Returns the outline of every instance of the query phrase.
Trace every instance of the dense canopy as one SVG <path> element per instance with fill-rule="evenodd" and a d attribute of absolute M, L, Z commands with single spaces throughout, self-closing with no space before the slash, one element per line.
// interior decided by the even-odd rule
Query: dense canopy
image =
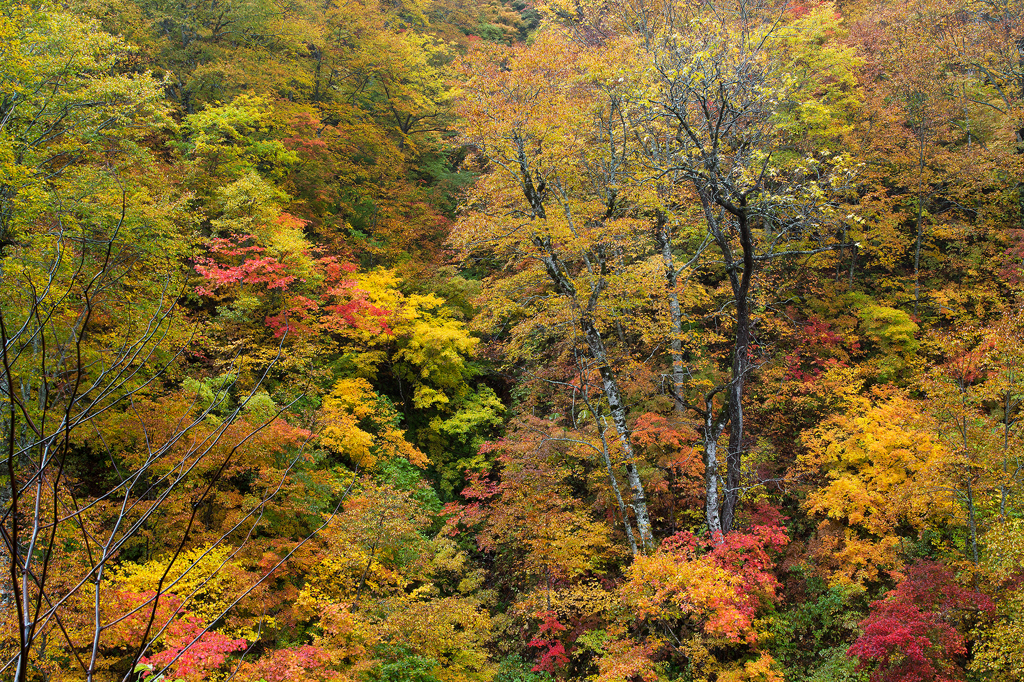
<path fill-rule="evenodd" d="M 65 3 L 0 1 L 0 677 L 18 682 L 322 682 L 640 682 L 907 682 L 1024 680 L 1024 4 L 1014 0 L 549 0 L 69 0 Z"/>

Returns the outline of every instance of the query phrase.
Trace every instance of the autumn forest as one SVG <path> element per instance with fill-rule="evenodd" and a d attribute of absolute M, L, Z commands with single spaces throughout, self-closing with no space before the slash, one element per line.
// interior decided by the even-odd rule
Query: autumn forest
<path fill-rule="evenodd" d="M 0 0 L 0 679 L 22 682 L 651 682 L 970 682 L 1024 680 L 1024 1 L 1014 0 L 280 0 Z"/>

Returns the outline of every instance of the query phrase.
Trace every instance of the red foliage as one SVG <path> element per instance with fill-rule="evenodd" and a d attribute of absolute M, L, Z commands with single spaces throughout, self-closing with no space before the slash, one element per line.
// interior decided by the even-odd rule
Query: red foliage
<path fill-rule="evenodd" d="M 470 471 L 466 473 L 466 485 L 461 494 L 467 499 L 484 501 L 489 500 L 500 493 L 499 484 L 491 479 L 485 474 Z M 486 443 L 479 448 L 481 453 L 485 452 Z"/>
<path fill-rule="evenodd" d="M 775 601 L 780 584 L 772 571 L 774 564 L 769 552 L 780 550 L 788 544 L 789 538 L 786 530 L 782 523 L 783 518 L 773 506 L 761 504 L 753 513 L 754 522 L 746 532 L 733 532 L 719 537 L 699 537 L 689 532 L 678 533 L 666 539 L 661 548 L 690 558 L 703 553 L 721 568 L 739 577 L 743 588 L 733 604 L 747 622 L 752 622 L 763 603 Z"/>
<path fill-rule="evenodd" d="M 772 506 L 764 504 L 756 507 L 751 515 L 754 521 L 746 532 L 733 532 L 720 538 L 698 537 L 690 532 L 677 533 L 663 541 L 662 549 L 688 554 L 696 554 L 698 549 L 706 551 L 719 566 L 743 576 L 749 584 L 766 585 L 778 585 L 771 573 L 773 563 L 768 551 L 781 549 L 790 541 L 783 523 L 784 517 Z"/>
<path fill-rule="evenodd" d="M 244 639 L 232 639 L 219 632 L 204 631 L 205 627 L 197 617 L 187 615 L 170 624 L 166 632 L 168 649 L 150 657 L 142 659 L 142 663 L 151 663 L 158 669 L 170 665 L 174 676 L 189 681 L 193 680 L 197 681 L 209 679 L 211 673 L 217 670 L 226 662 L 228 654 L 245 649 L 249 643 Z"/>
<path fill-rule="evenodd" d="M 665 416 L 655 413 L 645 413 L 636 420 L 633 431 L 635 444 L 645 448 L 658 448 L 675 454 L 675 458 L 682 460 L 691 456 L 693 452 L 692 444 L 697 438 L 696 432 L 686 426 L 670 423 Z"/>
<path fill-rule="evenodd" d="M 937 562 L 923 560 L 910 569 L 905 580 L 884 599 L 872 603 L 872 613 L 861 623 L 864 633 L 846 653 L 860 659 L 859 670 L 874 664 L 871 682 L 955 682 L 963 679 L 963 671 L 958 658 L 966 654 L 965 640 L 952 623 L 958 613 L 971 608 L 988 612 L 994 611 L 994 605 L 986 595 L 958 586 L 949 571 Z"/>
<path fill-rule="evenodd" d="M 999 274 L 1005 280 L 1011 284 L 1019 286 L 1024 280 L 1024 230 L 1014 229 L 1007 229 L 1006 237 L 1010 244 L 1004 254 L 1004 262 Z"/>
<path fill-rule="evenodd" d="M 980 344 L 975 349 L 968 349 L 963 347 L 955 348 L 952 356 L 943 366 L 944 373 L 964 391 L 969 386 L 985 378 L 988 368 L 989 359 L 988 354 L 994 350 L 996 344 L 992 339 Z M 954 342 L 956 347 L 962 345 Z"/>
<path fill-rule="evenodd" d="M 120 646 L 135 645 L 146 637 L 152 636 L 155 632 L 150 630 L 149 624 L 153 609 L 152 602 L 156 594 L 154 591 L 138 592 L 119 590 L 114 595 L 114 612 L 118 614 L 126 614 L 108 626 L 109 643 Z M 153 618 L 153 627 L 159 628 L 180 613 L 181 601 L 176 595 L 164 593 L 156 603 L 156 612 Z"/>
<path fill-rule="evenodd" d="M 277 339 L 285 335 L 309 335 L 347 328 L 368 329 L 385 333 L 389 331 L 386 318 L 390 313 L 369 303 L 366 295 L 349 276 L 357 268 L 332 256 L 322 256 L 315 250 L 308 254 L 315 273 L 315 285 L 291 272 L 292 265 L 265 255 L 266 249 L 256 244 L 253 235 L 240 234 L 225 238 L 213 238 L 208 241 L 209 256 L 196 258 L 195 269 L 205 280 L 196 290 L 202 296 L 237 295 L 236 289 L 248 287 L 280 293 L 281 297 L 274 306 L 276 312 L 266 315 L 265 322 Z M 285 213 L 277 220 L 284 225 L 305 222 Z"/>
<path fill-rule="evenodd" d="M 321 647 L 312 645 L 303 645 L 273 651 L 252 663 L 246 663 L 240 670 L 243 679 L 263 680 L 267 682 L 287 682 L 291 680 L 306 680 L 311 678 L 306 673 L 315 673 L 317 680 L 332 680 L 341 676 L 329 668 L 332 658 L 331 653 Z"/>
<path fill-rule="evenodd" d="M 220 289 L 242 284 L 261 285 L 269 289 L 285 289 L 295 281 L 297 277 L 288 273 L 288 266 L 271 257 L 262 256 L 266 249 L 255 244 L 251 235 L 236 235 L 228 238 L 211 238 L 208 243 L 209 252 L 217 256 L 200 257 L 196 259 L 195 269 L 204 278 L 205 283 L 196 289 L 200 295 L 212 296 Z M 233 260 L 231 264 L 224 264 L 225 259 Z"/>
<path fill-rule="evenodd" d="M 833 330 L 831 323 L 811 314 L 796 336 L 798 343 L 797 348 L 786 356 L 786 360 L 789 378 L 796 381 L 805 382 L 815 380 L 829 365 L 836 364 L 843 366 L 847 365 L 846 340 L 843 335 Z M 859 349 L 859 344 L 854 342 L 849 345 L 849 350 L 855 351 Z"/>
<path fill-rule="evenodd" d="M 544 649 L 539 662 L 531 669 L 535 672 L 542 672 L 554 673 L 557 668 L 564 666 L 569 662 L 563 643 L 556 639 L 556 634 L 566 631 L 566 627 L 558 622 L 557 615 L 553 610 L 536 614 L 543 619 L 537 636 L 529 642 L 529 646 Z"/>
<path fill-rule="evenodd" d="M 204 621 L 182 609 L 182 600 L 175 594 L 166 593 L 158 600 L 154 616 L 151 601 L 156 596 L 154 591 L 143 592 L 119 591 L 114 595 L 117 613 L 131 614 L 119 620 L 108 631 L 111 637 L 110 643 L 122 646 L 134 644 L 159 634 L 162 627 L 165 650 L 151 656 L 142 658 L 140 663 L 153 665 L 156 671 L 171 665 L 172 676 L 189 682 L 209 679 L 210 675 L 226 662 L 228 654 L 247 648 L 248 643 L 243 639 L 232 639 L 219 632 L 207 631 Z"/>
<path fill-rule="evenodd" d="M 774 563 L 769 555 L 769 550 L 779 550 L 790 542 L 785 528 L 780 524 L 752 526 L 747 533 L 733 532 L 726 535 L 723 542 L 712 550 L 711 555 L 719 565 L 741 576 L 745 585 L 753 591 L 773 598 L 779 584 L 772 572 Z"/>

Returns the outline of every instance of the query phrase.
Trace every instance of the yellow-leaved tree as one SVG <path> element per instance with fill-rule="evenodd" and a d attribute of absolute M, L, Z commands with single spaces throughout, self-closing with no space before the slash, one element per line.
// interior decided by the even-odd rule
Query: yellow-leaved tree
<path fill-rule="evenodd" d="M 846 412 L 834 416 L 803 437 L 807 452 L 799 459 L 798 467 L 808 474 L 823 475 L 818 488 L 807 495 L 806 508 L 820 519 L 815 556 L 832 581 L 873 581 L 902 569 L 904 558 L 900 553 L 908 530 L 918 533 L 931 526 L 951 523 L 958 517 L 957 504 L 941 479 L 948 452 L 925 415 L 924 405 L 899 392 L 880 392 L 873 395 L 847 395 Z"/>
<path fill-rule="evenodd" d="M 368 381 L 361 378 L 341 379 L 324 399 L 321 412 L 323 427 L 319 440 L 322 445 L 344 457 L 360 470 L 373 470 L 378 462 L 398 457 L 420 467 L 427 465 L 427 456 L 406 440 L 405 433 L 399 426 L 400 416 L 394 406 L 387 398 L 376 393 Z"/>

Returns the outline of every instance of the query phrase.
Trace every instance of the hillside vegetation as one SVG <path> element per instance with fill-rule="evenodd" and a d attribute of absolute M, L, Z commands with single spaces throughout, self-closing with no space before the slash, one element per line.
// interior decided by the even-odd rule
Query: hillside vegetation
<path fill-rule="evenodd" d="M 1024 5 L 1019 0 L 795 1 L 752 0 L 179 0 L 0 1 L 0 678 L 21 682 L 485 682 L 911 682 L 1024 680 Z"/>

